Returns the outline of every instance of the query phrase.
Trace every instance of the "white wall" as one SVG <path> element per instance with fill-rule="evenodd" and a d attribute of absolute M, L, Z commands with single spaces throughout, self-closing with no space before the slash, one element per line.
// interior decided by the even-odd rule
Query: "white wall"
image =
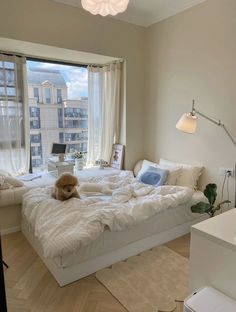
<path fill-rule="evenodd" d="M 9 0 L 0 2 L 0 37 L 20 40 L 74 50 L 93 53 L 115 57 L 124 57 L 127 61 L 126 68 L 127 93 L 126 120 L 126 147 L 125 162 L 126 168 L 131 168 L 136 161 L 143 157 L 143 148 L 144 132 L 142 119 L 143 119 L 144 85 L 143 87 L 144 63 L 144 28 L 113 19 L 94 16 L 88 13 L 83 10 L 61 4 L 48 0 Z"/>
<path fill-rule="evenodd" d="M 200 117 L 196 134 L 192 135 L 179 132 L 175 128 L 175 124 L 182 113 L 190 111 L 192 98 L 196 99 L 197 108 L 211 116 L 222 119 L 236 136 L 236 31 L 236 0 L 210 0 L 150 27 L 146 31 L 145 55 L 146 73 L 146 111 L 145 156 L 156 161 L 161 157 L 188 163 L 202 163 L 206 168 L 202 181 L 202 187 L 210 181 L 221 185 L 222 179 L 218 174 L 219 167 L 234 167 L 236 159 L 236 149 L 221 128 L 214 125 Z M 233 197 L 234 179 L 231 179 L 231 200 Z"/>

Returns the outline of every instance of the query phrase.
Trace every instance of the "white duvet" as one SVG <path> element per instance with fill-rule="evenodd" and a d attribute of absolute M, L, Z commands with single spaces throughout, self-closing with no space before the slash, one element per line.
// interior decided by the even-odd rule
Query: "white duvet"
<path fill-rule="evenodd" d="M 24 195 L 23 202 L 23 218 L 26 219 L 34 233 L 40 242 L 44 252 L 44 256 L 51 258 L 65 254 L 77 252 L 82 246 L 86 246 L 98 237 L 104 230 L 106 226 L 112 231 L 119 231 L 124 230 L 133 225 L 146 219 L 163 210 L 184 204 L 191 200 L 194 191 L 190 188 L 177 186 L 162 186 L 157 188 L 137 182 L 129 172 L 124 172 L 119 175 L 96 178 L 92 178 L 90 182 L 99 182 L 104 183 L 111 182 L 117 184 L 112 196 L 82 196 L 82 199 L 72 198 L 63 202 L 56 200 L 51 197 L 51 187 L 33 189 Z"/>

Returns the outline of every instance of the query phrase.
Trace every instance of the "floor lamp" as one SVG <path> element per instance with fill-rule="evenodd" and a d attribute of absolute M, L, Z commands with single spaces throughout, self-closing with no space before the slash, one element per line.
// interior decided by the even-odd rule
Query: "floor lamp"
<path fill-rule="evenodd" d="M 230 139 L 231 141 L 234 145 L 236 148 L 236 140 L 231 134 L 224 124 L 221 121 L 208 116 L 201 112 L 195 109 L 195 102 L 193 99 L 192 106 L 192 111 L 188 113 L 184 113 L 179 120 L 176 125 L 177 129 L 186 133 L 195 133 L 197 125 L 197 119 L 198 119 L 197 115 L 199 115 L 204 118 L 218 126 L 219 126 L 223 129 Z M 234 205 L 236 208 L 236 182 L 235 185 L 235 205 Z M 236 164 L 235 166 L 235 171 L 236 169 Z"/>

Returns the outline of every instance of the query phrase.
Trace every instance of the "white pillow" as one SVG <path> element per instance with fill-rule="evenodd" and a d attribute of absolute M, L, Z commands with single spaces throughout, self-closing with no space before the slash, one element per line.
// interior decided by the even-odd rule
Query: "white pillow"
<path fill-rule="evenodd" d="M 182 168 L 179 166 L 175 166 L 161 165 L 157 163 L 152 162 L 147 160 L 143 160 L 142 166 L 137 176 L 137 178 L 141 178 L 140 177 L 148 168 L 150 166 L 157 168 L 164 169 L 168 170 L 169 172 L 168 174 L 166 183 L 169 185 L 176 185 L 177 178 L 181 175 Z"/>
<path fill-rule="evenodd" d="M 178 166 L 182 166 L 182 171 L 181 175 L 177 178 L 177 185 L 182 186 L 186 186 L 192 188 L 196 188 L 198 180 L 202 172 L 203 168 L 202 166 L 193 166 L 191 165 L 178 163 L 167 160 L 161 158 L 159 164 L 165 166 L 171 166 L 175 167 Z"/>
<path fill-rule="evenodd" d="M 169 173 L 167 177 L 167 184 L 170 185 L 176 185 L 178 177 L 180 177 L 182 173 L 182 167 L 180 166 L 175 166 L 177 167 L 172 166 L 160 165 L 159 163 L 158 168 L 163 169 L 165 169 L 169 171 Z"/>
<path fill-rule="evenodd" d="M 134 172 L 134 176 L 136 177 L 141 169 L 143 161 L 144 160 L 139 160 L 135 165 L 133 171 Z"/>

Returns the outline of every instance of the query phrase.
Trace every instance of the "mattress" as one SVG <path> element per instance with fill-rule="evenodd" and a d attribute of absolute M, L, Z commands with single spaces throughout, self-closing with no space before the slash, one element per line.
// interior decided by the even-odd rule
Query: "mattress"
<path fill-rule="evenodd" d="M 192 199 L 188 204 L 182 205 L 162 211 L 148 219 L 135 225 L 124 231 L 117 232 L 106 229 L 95 241 L 84 247 L 80 248 L 78 252 L 71 254 L 61 255 L 53 259 L 56 265 L 62 268 L 66 268 L 106 254 L 113 251 L 145 238 L 176 227 L 183 224 L 196 220 L 196 223 L 199 219 L 199 214 L 193 214 L 190 209 L 191 205 L 201 200 L 203 200 L 204 196 L 202 192 L 199 191 L 194 193 Z M 26 227 L 28 232 L 33 236 L 33 234 L 27 221 L 24 218 L 23 222 L 23 226 Z"/>

